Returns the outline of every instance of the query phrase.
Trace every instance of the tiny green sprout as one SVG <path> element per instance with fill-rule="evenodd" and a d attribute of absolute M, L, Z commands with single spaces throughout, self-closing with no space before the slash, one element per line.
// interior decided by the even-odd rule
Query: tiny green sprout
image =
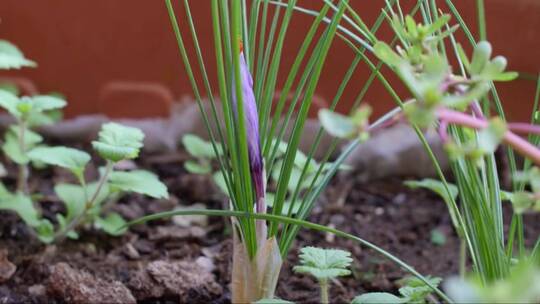
<path fill-rule="evenodd" d="M 305 247 L 301 249 L 300 260 L 300 265 L 295 266 L 293 270 L 298 273 L 306 273 L 315 277 L 319 283 L 321 295 L 321 303 L 329 303 L 328 288 L 329 290 L 329 281 L 335 279 L 340 276 L 346 276 L 351 274 L 351 271 L 348 269 L 353 261 L 349 252 L 343 250 L 333 249 L 325 249 L 314 247 Z"/>
<path fill-rule="evenodd" d="M 212 172 L 212 168 L 211 161 L 215 159 L 217 156 L 213 148 L 212 144 L 193 134 L 187 134 L 182 137 L 182 142 L 186 150 L 196 160 L 189 160 L 184 163 L 184 167 L 188 172 L 196 174 L 208 174 Z M 217 153 L 221 153 L 222 149 L 220 145 L 217 146 L 219 152 Z"/>
<path fill-rule="evenodd" d="M 511 202 L 515 213 L 522 214 L 529 211 L 540 212 L 540 168 L 534 166 L 525 171 L 517 172 L 514 177 L 514 181 L 529 185 L 530 191 L 521 190 L 512 192 L 501 191 L 503 200 L 506 200 Z"/>
<path fill-rule="evenodd" d="M 430 233 L 430 241 L 434 244 L 438 246 L 443 246 L 447 241 L 446 237 L 441 231 L 437 229 L 433 229 Z"/>

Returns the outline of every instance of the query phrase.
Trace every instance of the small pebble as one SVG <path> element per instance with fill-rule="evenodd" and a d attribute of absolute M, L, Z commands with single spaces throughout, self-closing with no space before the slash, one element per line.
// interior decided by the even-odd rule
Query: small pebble
<path fill-rule="evenodd" d="M 136 260 L 140 258 L 140 255 L 136 248 L 134 247 L 132 243 L 127 243 L 124 247 L 122 251 L 129 259 Z"/>
<path fill-rule="evenodd" d="M 29 287 L 28 288 L 28 293 L 33 296 L 36 297 L 41 297 L 46 295 L 46 288 L 44 285 L 40 284 L 36 284 Z"/>
<path fill-rule="evenodd" d="M 8 250 L 6 249 L 0 249 L 0 283 L 3 283 L 7 281 L 12 277 L 15 272 L 17 268 L 16 265 L 15 265 L 8 260 Z"/>
<path fill-rule="evenodd" d="M 212 272 L 214 271 L 216 267 L 212 260 L 210 258 L 203 256 L 201 256 L 197 258 L 195 262 L 200 266 L 206 270 L 208 272 Z"/>

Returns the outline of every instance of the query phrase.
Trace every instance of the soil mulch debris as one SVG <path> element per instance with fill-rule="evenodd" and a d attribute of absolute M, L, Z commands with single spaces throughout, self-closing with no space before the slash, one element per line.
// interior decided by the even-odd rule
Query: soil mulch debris
<path fill-rule="evenodd" d="M 119 237 L 111 237 L 94 230 L 85 230 L 78 241 L 69 240 L 59 245 L 42 245 L 34 238 L 16 216 L 8 212 L 0 213 L 0 303 L 109 303 L 113 302 L 132 303 L 230 303 L 230 264 L 232 249 L 230 224 L 225 218 L 203 217 L 163 219 L 132 227 L 127 233 Z M 403 179 L 391 178 L 366 183 L 354 178 L 336 181 L 322 195 L 309 220 L 341 230 L 363 238 L 396 255 L 423 274 L 444 277 L 457 274 L 459 241 L 453 230 L 446 206 L 437 196 L 427 191 L 413 191 L 403 186 Z M 319 299 L 318 286 L 312 278 L 293 273 L 291 269 L 298 260 L 298 248 L 306 245 L 349 250 L 354 257 L 353 276 L 341 278 L 331 288 L 332 300 L 339 303 L 348 302 L 360 293 L 378 291 L 396 292 L 399 287 L 398 281 L 407 274 L 390 261 L 352 241 L 313 231 L 301 230 L 281 272 L 277 295 L 281 298 L 302 303 L 317 303 Z M 171 199 L 157 202 L 138 195 L 130 195 L 120 200 L 112 209 L 129 220 L 151 213 L 192 207 L 225 208 L 227 201 L 208 177 L 187 174 L 178 159 L 185 159 L 180 151 L 171 156 L 144 156 L 134 165 L 152 170 L 157 173 L 169 188 Z M 46 171 L 38 174 L 32 183 L 41 189 L 52 188 L 52 171 Z M 525 219 L 530 239 L 540 231 L 540 215 L 527 215 Z M 53 201 L 43 206 L 45 215 L 62 210 L 60 204 Z M 439 234 L 439 242 L 432 241 L 433 230 Z"/>

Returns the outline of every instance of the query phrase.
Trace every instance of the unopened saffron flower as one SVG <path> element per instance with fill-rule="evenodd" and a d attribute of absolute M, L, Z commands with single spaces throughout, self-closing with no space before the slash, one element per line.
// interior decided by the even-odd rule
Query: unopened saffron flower
<path fill-rule="evenodd" d="M 247 145 L 250 165 L 251 178 L 255 189 L 257 208 L 257 212 L 265 212 L 264 195 L 264 175 L 263 162 L 260 145 L 259 124 L 258 112 L 253 89 L 253 80 L 248 68 L 241 45 L 239 58 L 240 64 L 240 79 L 242 91 L 242 100 L 244 108 L 244 115 L 246 130 Z M 236 97 L 235 88 L 233 84 L 233 103 L 236 111 Z"/>

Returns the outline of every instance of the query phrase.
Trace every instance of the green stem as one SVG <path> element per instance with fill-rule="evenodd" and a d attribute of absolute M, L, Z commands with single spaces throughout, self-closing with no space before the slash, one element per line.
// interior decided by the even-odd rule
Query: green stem
<path fill-rule="evenodd" d="M 91 198 L 86 202 L 84 210 L 77 216 L 67 225 L 62 229 L 55 234 L 54 239 L 54 243 L 59 243 L 63 241 L 68 233 L 72 230 L 76 228 L 87 216 L 88 212 L 94 205 L 97 199 L 111 172 L 113 168 L 113 164 L 111 161 L 107 161 L 106 167 L 104 172 L 99 181 L 96 189 Z M 87 183 L 80 183 L 83 187 Z M 86 192 L 86 186 L 85 189 Z"/>
<path fill-rule="evenodd" d="M 320 292 L 321 302 L 322 304 L 326 304 L 329 303 L 329 299 L 328 292 L 329 287 L 328 280 L 324 279 L 323 279 L 319 281 L 320 287 Z"/>
<path fill-rule="evenodd" d="M 27 164 L 19 164 L 19 171 L 17 179 L 17 191 L 21 193 L 26 194 L 27 192 L 28 168 Z M 26 155 L 25 134 L 26 124 L 22 119 L 19 123 L 19 148 L 22 155 Z"/>

